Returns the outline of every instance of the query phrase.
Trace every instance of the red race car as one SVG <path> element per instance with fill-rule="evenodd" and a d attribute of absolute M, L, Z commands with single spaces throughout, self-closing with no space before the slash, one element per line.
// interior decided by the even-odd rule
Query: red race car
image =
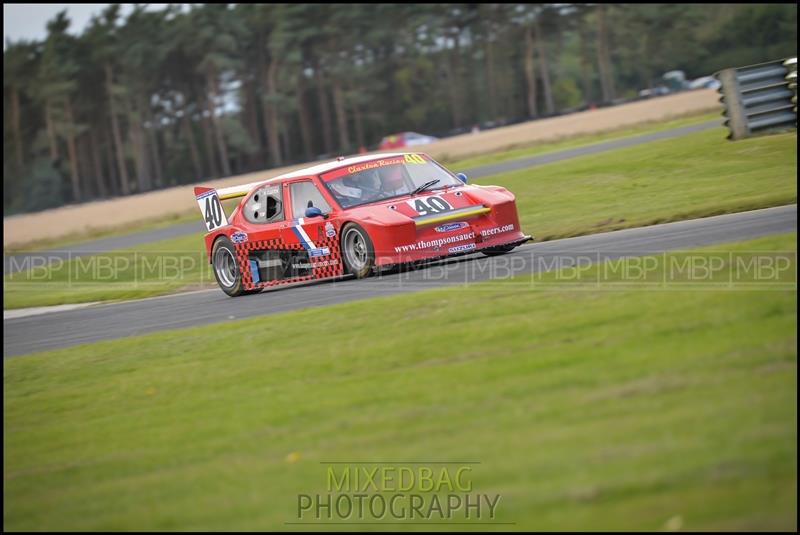
<path fill-rule="evenodd" d="M 225 293 L 232 296 L 259 291 L 268 286 L 337 277 L 350 273 L 360 279 L 380 268 L 480 251 L 487 255 L 503 254 L 533 238 L 521 232 L 514 195 L 503 187 L 467 185 L 464 174 L 455 175 L 423 153 L 401 153 L 372 155 L 338 160 L 292 172 L 265 181 L 217 190 L 206 187 L 194 187 L 194 193 L 208 229 L 205 239 L 208 256 L 218 283 Z M 228 218 L 224 212 L 221 200 L 243 197 Z"/>

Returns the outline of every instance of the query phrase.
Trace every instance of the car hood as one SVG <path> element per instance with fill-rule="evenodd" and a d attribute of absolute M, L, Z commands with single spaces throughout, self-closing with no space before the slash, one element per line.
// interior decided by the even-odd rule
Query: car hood
<path fill-rule="evenodd" d="M 453 211 L 473 206 L 485 206 L 490 207 L 497 204 L 514 201 L 514 195 L 504 188 L 495 186 L 464 185 L 446 189 L 431 190 L 415 195 L 405 195 L 354 207 L 343 211 L 347 218 L 386 224 L 411 223 L 413 218 L 425 213 L 426 206 L 435 209 L 443 205 L 435 200 L 431 206 L 431 198 L 438 197 L 444 201 Z M 424 212 L 417 211 L 420 207 Z M 421 205 L 416 201 L 423 201 Z"/>

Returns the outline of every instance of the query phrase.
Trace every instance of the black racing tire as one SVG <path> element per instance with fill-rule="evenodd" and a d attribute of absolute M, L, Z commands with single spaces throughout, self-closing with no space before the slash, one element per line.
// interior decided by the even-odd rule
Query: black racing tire
<path fill-rule="evenodd" d="M 237 259 L 235 248 L 231 241 L 226 236 L 222 236 L 214 242 L 212 250 L 212 270 L 220 288 L 229 296 L 234 297 L 248 293 L 254 293 L 253 291 L 248 292 L 244 289 L 241 271 Z"/>
<path fill-rule="evenodd" d="M 491 257 L 494 256 L 504 255 L 512 251 L 518 245 L 514 244 L 510 244 L 494 247 L 488 248 L 481 251 L 484 255 Z"/>
<path fill-rule="evenodd" d="M 375 262 L 375 255 L 373 243 L 365 229 L 356 223 L 348 223 L 342 228 L 341 235 L 341 252 L 342 258 L 346 272 L 352 274 L 357 278 L 363 278 L 369 276 L 373 269 Z"/>

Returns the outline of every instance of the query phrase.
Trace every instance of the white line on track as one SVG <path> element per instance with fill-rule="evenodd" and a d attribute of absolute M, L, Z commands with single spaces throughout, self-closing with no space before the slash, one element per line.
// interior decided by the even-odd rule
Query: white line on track
<path fill-rule="evenodd" d="M 13 319 L 56 312 L 68 311 L 70 310 L 92 306 L 101 302 L 90 302 L 88 303 L 70 304 L 51 306 L 4 310 L 3 320 Z"/>

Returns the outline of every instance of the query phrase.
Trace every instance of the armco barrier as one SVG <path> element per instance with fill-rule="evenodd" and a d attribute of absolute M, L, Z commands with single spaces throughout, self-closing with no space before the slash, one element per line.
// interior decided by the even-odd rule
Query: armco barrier
<path fill-rule="evenodd" d="M 720 100 L 726 109 L 723 114 L 726 118 L 725 125 L 731 130 L 728 139 L 735 140 L 745 138 L 754 134 L 796 128 L 797 119 L 796 98 L 796 58 L 788 58 L 744 67 L 725 69 L 713 75 L 722 83 L 718 91 L 722 94 Z"/>

